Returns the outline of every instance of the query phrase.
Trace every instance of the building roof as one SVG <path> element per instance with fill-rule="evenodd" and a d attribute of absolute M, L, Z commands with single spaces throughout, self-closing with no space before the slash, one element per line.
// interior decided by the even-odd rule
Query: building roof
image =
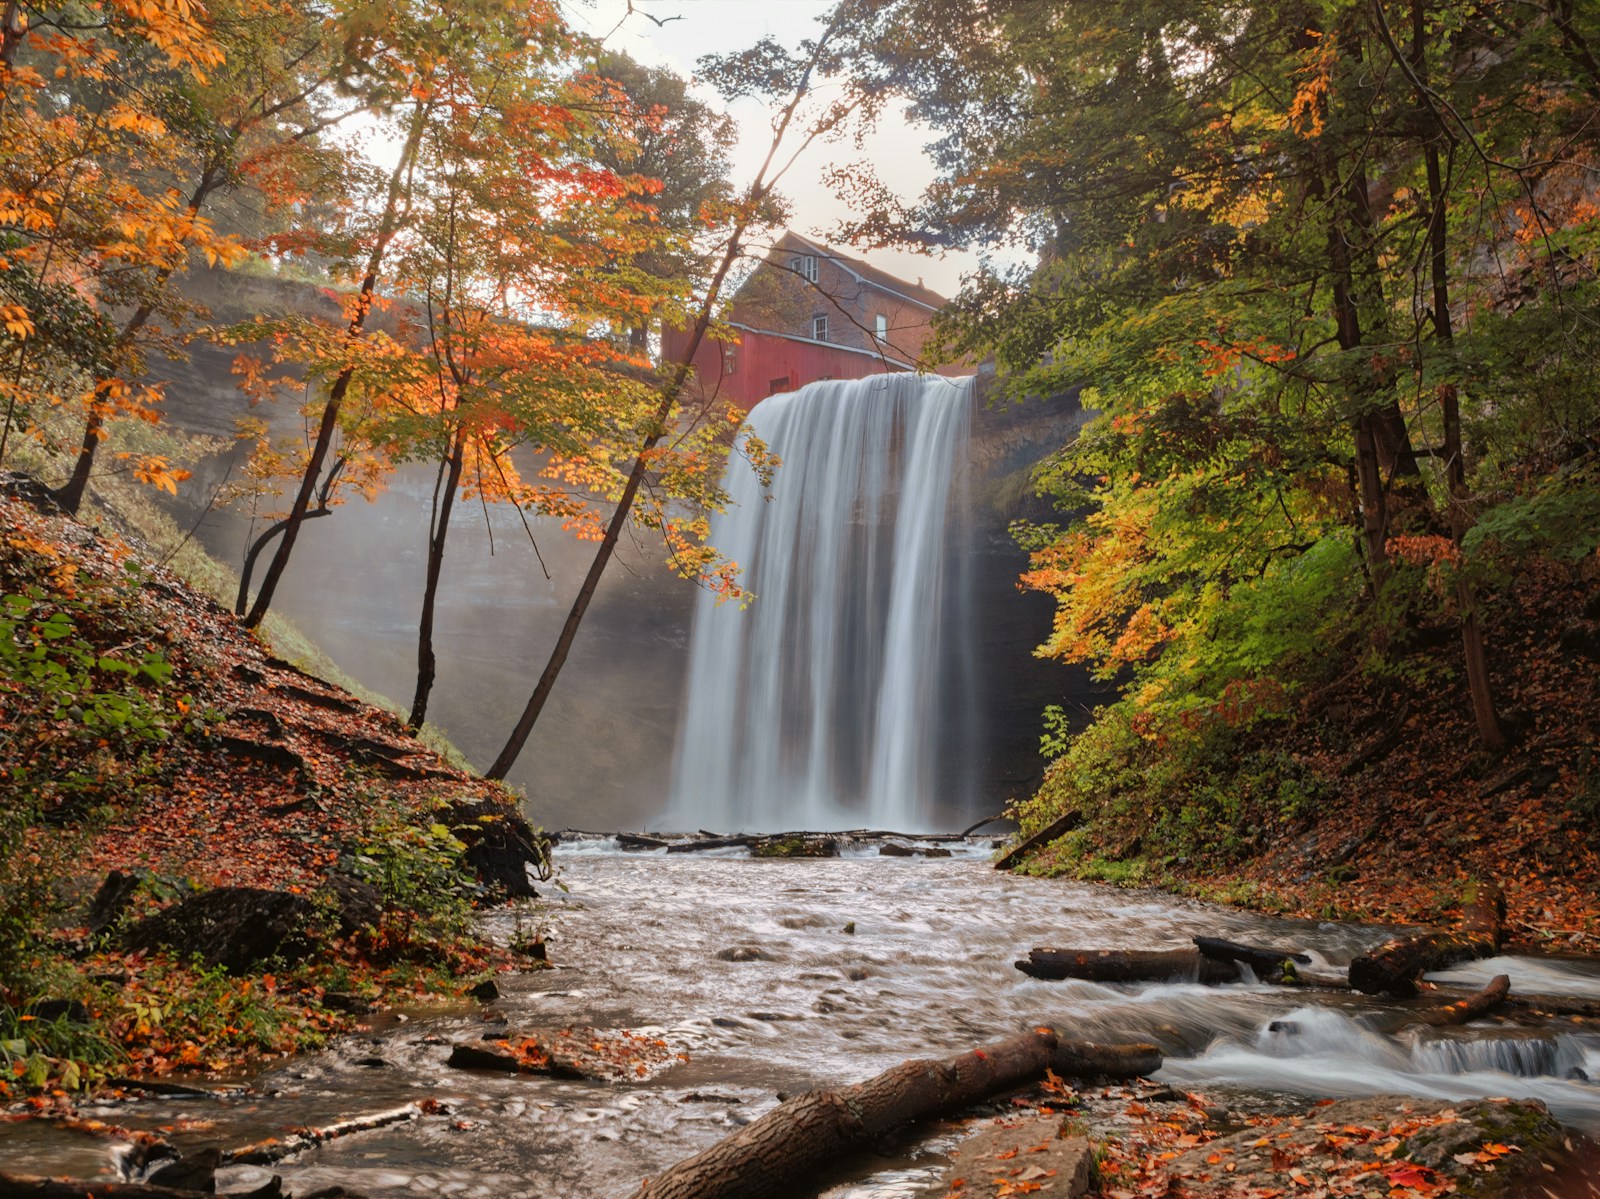
<path fill-rule="evenodd" d="M 897 295 L 931 311 L 941 309 L 947 302 L 946 298 L 919 283 L 910 283 L 872 266 L 861 259 L 842 254 L 828 246 L 788 230 L 774 248 L 787 248 L 799 246 L 833 262 L 863 283 Z"/>

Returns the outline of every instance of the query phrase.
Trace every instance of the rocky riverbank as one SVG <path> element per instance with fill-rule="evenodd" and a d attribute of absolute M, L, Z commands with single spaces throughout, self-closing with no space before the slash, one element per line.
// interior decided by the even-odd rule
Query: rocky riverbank
<path fill-rule="evenodd" d="M 548 872 L 545 844 L 522 819 L 514 795 L 459 768 L 416 740 L 397 717 L 351 696 L 276 655 L 218 605 L 117 535 L 44 513 L 15 498 L 0 498 L 0 707 L 0 823 L 0 1096 L 62 1096 L 174 1071 L 213 1072 L 321 1044 L 372 1008 L 450 998 L 519 959 L 476 935 L 474 908 L 535 893 L 535 876 Z"/>

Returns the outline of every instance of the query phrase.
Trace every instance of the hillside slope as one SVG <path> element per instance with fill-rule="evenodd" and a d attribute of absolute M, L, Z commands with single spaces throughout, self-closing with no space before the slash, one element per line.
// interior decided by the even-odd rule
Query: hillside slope
<path fill-rule="evenodd" d="M 225 1064 L 253 1054 L 302 1047 L 385 997 L 451 994 L 505 958 L 473 938 L 470 906 L 534 892 L 529 875 L 547 872 L 544 848 L 504 789 L 459 771 L 408 734 L 399 720 L 277 659 L 228 612 L 120 539 L 0 495 L 0 941 L 0 1064 L 28 1083 Z"/>

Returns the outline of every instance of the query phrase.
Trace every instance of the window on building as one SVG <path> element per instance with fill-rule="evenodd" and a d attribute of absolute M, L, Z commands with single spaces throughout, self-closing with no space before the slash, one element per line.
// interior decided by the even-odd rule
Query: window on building
<path fill-rule="evenodd" d="M 812 324 L 813 332 L 813 339 L 819 341 L 828 341 L 828 318 L 826 314 L 814 315 Z"/>
<path fill-rule="evenodd" d="M 819 276 L 818 258 L 814 255 L 794 255 L 790 261 L 790 266 L 793 271 L 812 283 L 816 283 Z"/>
<path fill-rule="evenodd" d="M 790 377 L 786 375 L 782 377 L 771 379 L 769 382 L 769 395 L 774 394 L 788 390 L 790 386 Z"/>
<path fill-rule="evenodd" d="M 736 349 L 732 347 L 728 347 L 723 350 L 723 373 L 726 375 L 731 375 L 735 373 L 737 364 L 736 359 Z"/>
<path fill-rule="evenodd" d="M 886 314 L 880 313 L 875 316 L 875 336 L 880 341 L 886 341 L 888 330 L 888 318 Z"/>

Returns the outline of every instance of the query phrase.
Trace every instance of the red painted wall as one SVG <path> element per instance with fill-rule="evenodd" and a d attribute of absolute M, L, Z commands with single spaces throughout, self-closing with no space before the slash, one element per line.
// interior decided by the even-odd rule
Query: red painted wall
<path fill-rule="evenodd" d="M 747 408 L 774 392 L 795 390 L 805 384 L 827 378 L 852 379 L 899 370 L 878 357 L 759 332 L 739 330 L 740 342 L 704 342 L 694 360 L 695 378 L 690 387 L 702 398 L 709 395 Z M 687 343 L 687 334 L 670 330 L 663 336 L 663 361 L 678 361 Z"/>

